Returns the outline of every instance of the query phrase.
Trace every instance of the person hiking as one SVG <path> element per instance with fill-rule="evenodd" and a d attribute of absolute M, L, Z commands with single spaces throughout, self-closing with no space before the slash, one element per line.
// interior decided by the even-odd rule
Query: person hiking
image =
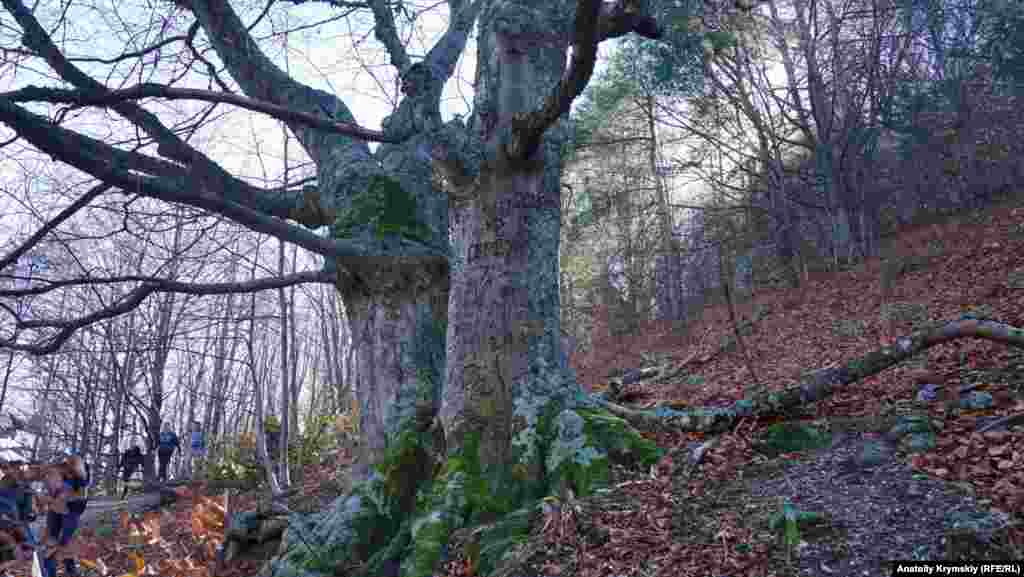
<path fill-rule="evenodd" d="M 158 448 L 158 454 L 159 466 L 158 477 L 160 481 L 166 483 L 168 475 L 168 469 L 171 458 L 175 450 L 180 450 L 180 442 L 178 437 L 173 431 L 170 423 L 165 421 L 162 431 L 159 436 Z"/>
<path fill-rule="evenodd" d="M 121 496 L 121 500 L 125 500 L 128 489 L 128 482 L 137 470 L 143 465 L 144 457 L 142 450 L 134 440 L 130 447 L 122 453 L 119 466 L 122 472 L 122 477 L 123 487 Z"/>
<path fill-rule="evenodd" d="M 0 576 L 9 576 L 8 570 L 32 558 L 36 541 L 30 523 L 35 520 L 32 505 L 32 493 L 24 462 L 19 460 L 0 463 L 0 469 L 3 473 L 3 478 L 0 482 Z"/>
<path fill-rule="evenodd" d="M 17 518 L 23 521 L 31 522 L 36 520 L 33 504 L 33 491 L 27 471 L 27 464 L 21 460 L 14 460 L 2 464 L 3 479 L 0 483 L 0 488 L 9 489 L 14 495 Z"/>
<path fill-rule="evenodd" d="M 277 460 L 280 450 L 281 428 L 280 422 L 276 416 L 271 415 L 264 418 L 264 431 L 267 451 L 272 461 Z"/>
<path fill-rule="evenodd" d="M 47 545 L 66 550 L 79 526 L 82 514 L 86 511 L 88 496 L 88 488 L 91 484 L 91 466 L 77 453 L 68 449 L 65 461 L 57 465 L 47 466 L 46 481 L 46 495 L 37 498 L 48 510 L 47 514 L 45 540 Z M 43 562 L 43 577 L 57 577 L 57 550 L 51 550 Z M 65 556 L 64 561 L 65 574 L 69 577 L 79 576 L 77 562 L 73 557 Z"/>
<path fill-rule="evenodd" d="M 280 467 L 279 458 L 281 435 L 281 426 L 277 416 L 271 415 L 264 418 L 264 425 L 265 445 L 275 476 L 280 475 Z"/>
<path fill-rule="evenodd" d="M 191 427 L 190 435 L 191 451 L 191 457 L 192 461 L 191 466 L 194 476 L 200 475 L 201 466 L 206 454 L 206 448 L 205 437 L 202 428 L 202 424 L 198 421 L 193 421 Z"/>

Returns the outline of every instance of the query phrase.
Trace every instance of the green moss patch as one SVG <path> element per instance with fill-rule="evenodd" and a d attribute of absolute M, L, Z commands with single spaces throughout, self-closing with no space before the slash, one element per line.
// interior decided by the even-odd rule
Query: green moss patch
<path fill-rule="evenodd" d="M 759 441 L 755 443 L 755 449 L 768 457 L 773 458 L 781 454 L 814 450 L 829 446 L 831 442 L 831 434 L 814 426 L 802 423 L 785 422 L 771 425 Z"/>

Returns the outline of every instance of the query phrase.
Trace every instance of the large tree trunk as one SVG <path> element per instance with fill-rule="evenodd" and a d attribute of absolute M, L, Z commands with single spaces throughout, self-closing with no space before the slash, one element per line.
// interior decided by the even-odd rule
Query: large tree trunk
<path fill-rule="evenodd" d="M 338 258 L 338 285 L 352 330 L 362 446 L 353 474 L 354 490 L 300 533 L 289 531 L 287 562 L 335 574 L 433 575 L 451 533 L 468 524 L 499 518 L 555 487 L 585 493 L 607 479 L 608 458 L 584 438 L 583 417 L 570 409 L 587 403 L 567 368 L 560 366 L 558 260 L 561 129 L 540 138 L 582 88 L 592 69 L 595 39 L 584 34 L 585 73 L 544 104 L 544 113 L 528 117 L 561 80 L 575 18 L 574 3 L 491 3 L 481 22 L 476 111 L 468 130 L 457 121 L 441 126 L 432 93 L 441 94 L 433 71 L 451 69 L 455 56 L 434 54 L 407 70 L 402 83 L 408 97 L 385 125 L 385 132 L 408 130 L 409 138 L 400 145 L 382 145 L 374 155 L 388 176 L 352 179 L 344 150 L 323 146 L 315 153 L 322 189 L 369 180 L 367 194 L 386 205 L 400 196 L 413 200 L 416 225 L 423 224 L 435 243 L 450 234 L 454 246 L 449 260 L 387 255 Z M 468 179 L 452 171 L 450 202 L 453 226 L 448 227 L 449 201 L 432 188 L 431 161 L 450 151 L 455 158 L 466 151 Z M 385 232 L 354 221 L 351 207 L 341 205 L 334 232 L 341 237 Z M 467 36 L 476 15 L 466 6 L 461 34 Z M 599 431 L 619 427 L 617 420 L 592 424 Z M 486 552 L 492 565 L 497 548 Z M 381 248 L 387 249 L 391 241 L 387 234 Z M 617 434 L 618 446 L 629 442 Z"/>
<path fill-rule="evenodd" d="M 361 442 L 353 478 L 366 479 L 371 469 L 380 459 L 405 419 L 412 417 L 420 405 L 435 413 L 440 394 L 445 355 L 445 329 L 448 294 L 448 274 L 443 262 L 427 268 L 419 259 L 380 258 L 345 263 L 346 268 L 357 273 L 339 283 L 339 289 L 345 301 L 355 349 L 354 388 L 359 405 Z"/>
<path fill-rule="evenodd" d="M 481 28 L 478 106 L 485 102 L 488 121 L 483 125 L 486 157 L 477 186 L 455 210 L 452 288 L 449 317 L 447 388 L 441 412 L 449 454 L 474 453 L 484 477 L 492 479 L 492 491 L 498 492 L 509 478 L 501 478 L 502 468 L 515 464 L 522 466 L 532 480 L 541 480 L 545 467 L 531 454 L 531 444 L 513 444 L 513 438 L 529 438 L 525 429 L 536 426 L 539 413 L 551 399 L 559 405 L 577 385 L 560 369 L 558 248 L 560 233 L 560 148 L 564 138 L 559 130 L 547 131 L 542 144 L 523 158 L 510 154 L 514 136 L 512 117 L 532 111 L 542 96 L 558 83 L 566 59 L 568 35 L 560 34 L 556 23 L 572 23 L 565 4 L 553 3 L 535 11 L 520 7 L 496 14 L 490 25 Z"/>

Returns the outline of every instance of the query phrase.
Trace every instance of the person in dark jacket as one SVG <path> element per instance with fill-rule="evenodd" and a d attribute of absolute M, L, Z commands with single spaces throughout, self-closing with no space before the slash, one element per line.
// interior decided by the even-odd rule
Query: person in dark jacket
<path fill-rule="evenodd" d="M 141 448 L 135 442 L 129 448 L 122 453 L 119 466 L 122 471 L 123 488 L 121 498 L 124 501 L 128 490 L 128 483 L 133 475 L 143 464 L 144 456 Z"/>
<path fill-rule="evenodd" d="M 46 495 L 38 498 L 48 508 L 46 524 L 46 541 L 63 548 L 69 545 L 79 527 L 81 516 L 86 511 L 88 494 L 87 489 L 91 482 L 91 468 L 80 455 L 70 451 L 66 460 L 57 467 L 51 467 L 46 477 Z M 55 555 L 45 557 L 42 570 L 44 577 L 57 577 L 57 565 Z M 79 575 L 76 559 L 68 557 L 64 559 L 65 576 L 76 577 Z"/>
<path fill-rule="evenodd" d="M 203 471 L 203 465 L 207 452 L 205 436 L 203 431 L 202 424 L 198 421 L 193 421 L 190 429 L 191 457 L 190 467 L 192 474 L 195 478 L 201 478 Z"/>
<path fill-rule="evenodd" d="M 170 422 L 164 422 L 163 431 L 159 434 L 158 451 L 159 468 L 158 477 L 161 482 L 166 482 L 168 475 L 168 469 L 172 455 L 176 450 L 180 450 L 180 442 L 178 436 L 173 432 Z"/>

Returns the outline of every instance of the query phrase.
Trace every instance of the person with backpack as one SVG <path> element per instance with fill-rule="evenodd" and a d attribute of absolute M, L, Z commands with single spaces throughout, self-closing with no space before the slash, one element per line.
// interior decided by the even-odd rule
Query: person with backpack
<path fill-rule="evenodd" d="M 35 518 L 32 508 L 32 494 L 26 474 L 25 464 L 21 461 L 12 461 L 0 464 L 0 469 L 3 473 L 3 478 L 0 482 L 0 575 L 4 576 L 8 575 L 7 570 L 31 559 L 36 541 L 30 524 Z"/>
<path fill-rule="evenodd" d="M 191 461 L 190 466 L 194 476 L 201 476 L 202 465 L 206 454 L 206 447 L 205 436 L 202 429 L 202 424 L 198 421 L 193 421 L 191 427 L 190 435 L 191 449 Z"/>
<path fill-rule="evenodd" d="M 71 542 L 79 526 L 81 515 L 86 511 L 88 496 L 88 488 L 91 484 L 91 468 L 81 455 L 69 450 L 67 458 L 60 464 L 48 466 L 45 473 L 46 495 L 36 498 L 48 509 L 46 527 L 46 544 L 62 549 L 66 548 Z M 49 550 L 43 564 L 43 577 L 56 577 L 57 565 L 56 559 L 57 549 Z M 76 560 L 71 557 L 64 557 L 65 574 L 69 577 L 79 576 Z"/>
<path fill-rule="evenodd" d="M 158 451 L 159 468 L 158 477 L 160 481 L 166 483 L 168 476 L 168 469 L 172 455 L 176 450 L 180 450 L 180 442 L 178 436 L 173 432 L 170 422 L 165 422 L 163 426 L 163 431 L 159 434 Z"/>
<path fill-rule="evenodd" d="M 280 422 L 276 416 L 271 415 L 264 418 L 264 430 L 266 446 L 267 451 L 272 461 L 276 461 L 279 455 L 280 450 L 281 428 Z"/>
<path fill-rule="evenodd" d="M 122 453 L 119 466 L 122 471 L 122 477 L 123 487 L 121 496 L 121 500 L 125 500 L 128 490 L 128 482 L 138 468 L 142 466 L 144 460 L 144 456 L 142 450 L 137 443 L 132 442 L 131 446 Z"/>
<path fill-rule="evenodd" d="M 15 507 L 18 520 L 30 522 L 35 521 L 36 517 L 33 505 L 33 491 L 31 486 L 26 463 L 20 460 L 15 460 L 2 464 L 3 478 L 0 482 L 0 490 L 6 489 L 12 492 L 15 498 Z"/>
<path fill-rule="evenodd" d="M 279 459 L 281 436 L 281 426 L 277 416 L 271 415 L 264 419 L 265 446 L 272 465 L 275 476 L 280 475 L 280 466 Z"/>

